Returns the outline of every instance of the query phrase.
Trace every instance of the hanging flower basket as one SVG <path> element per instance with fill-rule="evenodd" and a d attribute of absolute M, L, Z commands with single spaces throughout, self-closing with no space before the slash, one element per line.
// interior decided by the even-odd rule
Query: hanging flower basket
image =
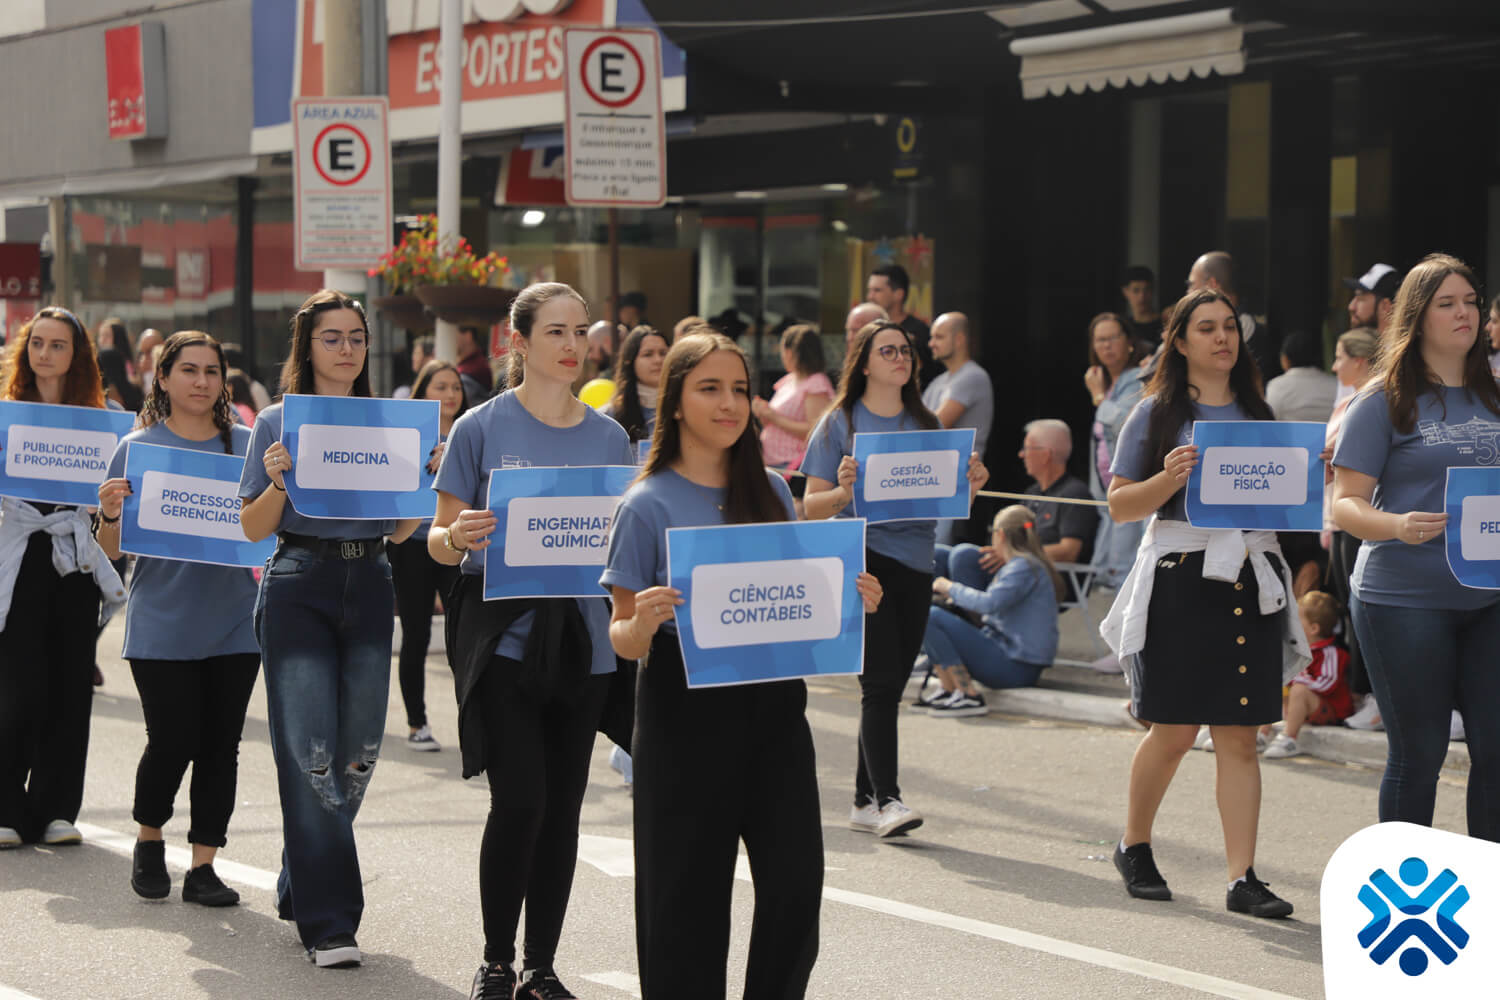
<path fill-rule="evenodd" d="M 450 284 L 446 285 L 416 285 L 413 290 L 430 315 L 447 322 L 470 325 L 489 326 L 505 318 L 519 290 L 491 286 Z"/>
<path fill-rule="evenodd" d="M 395 326 L 413 332 L 430 332 L 434 327 L 434 321 L 425 311 L 422 301 L 409 293 L 372 297 L 371 303 L 389 318 Z"/>

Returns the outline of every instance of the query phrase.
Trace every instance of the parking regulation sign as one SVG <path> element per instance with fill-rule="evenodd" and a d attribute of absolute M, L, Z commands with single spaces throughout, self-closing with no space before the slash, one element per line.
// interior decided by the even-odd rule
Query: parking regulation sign
<path fill-rule="evenodd" d="M 383 97 L 304 98 L 293 100 L 296 268 L 303 270 L 372 267 L 390 247 L 393 229 L 387 99 Z"/>
<path fill-rule="evenodd" d="M 664 122 L 662 108 L 659 39 L 654 30 L 570 29 L 565 32 L 566 72 L 565 191 L 569 205 L 660 207 L 667 196 Z"/>

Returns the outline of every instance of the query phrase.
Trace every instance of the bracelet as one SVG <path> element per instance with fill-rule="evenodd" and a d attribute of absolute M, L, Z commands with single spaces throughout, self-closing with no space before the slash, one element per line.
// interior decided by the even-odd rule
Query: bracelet
<path fill-rule="evenodd" d="M 99 520 L 103 523 L 111 524 L 116 523 L 120 520 L 120 515 L 112 518 L 104 515 L 101 509 L 98 513 Z"/>
<path fill-rule="evenodd" d="M 454 545 L 452 537 L 452 526 L 451 524 L 445 528 L 444 541 L 445 546 L 451 551 L 461 553 L 467 552 L 468 548 L 460 548 Z"/>
<path fill-rule="evenodd" d="M 280 491 L 285 493 L 286 491 L 285 487 L 279 485 L 272 479 L 271 483 L 273 487 Z"/>

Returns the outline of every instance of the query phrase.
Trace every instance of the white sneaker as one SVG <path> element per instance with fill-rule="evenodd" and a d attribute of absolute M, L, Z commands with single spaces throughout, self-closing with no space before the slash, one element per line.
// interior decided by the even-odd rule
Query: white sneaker
<path fill-rule="evenodd" d="M 1359 708 L 1351 715 L 1344 720 L 1344 724 L 1350 728 L 1361 730 L 1383 730 L 1383 725 L 1380 718 L 1378 705 L 1372 695 L 1365 695 Z"/>
<path fill-rule="evenodd" d="M 1466 741 L 1466 737 L 1464 721 L 1460 713 L 1457 710 L 1453 710 L 1450 722 L 1450 740 L 1455 741 Z"/>
<path fill-rule="evenodd" d="M 409 734 L 407 741 L 408 748 L 415 751 L 424 752 L 436 752 L 441 750 L 441 745 L 434 738 L 429 725 L 425 725 L 415 732 Z"/>
<path fill-rule="evenodd" d="M 49 845 L 73 845 L 80 844 L 82 840 L 81 832 L 71 823 L 60 819 L 51 821 L 46 828 L 43 837 L 43 843 Z"/>
<path fill-rule="evenodd" d="M 874 832 L 881 838 L 887 838 L 906 833 L 921 826 L 923 821 L 919 813 L 908 807 L 900 799 L 892 799 L 879 809 L 879 822 Z"/>
<path fill-rule="evenodd" d="M 1214 749 L 1211 731 L 1208 727 L 1204 726 L 1199 729 L 1192 748 L 1212 753 Z"/>
<path fill-rule="evenodd" d="M 633 762 L 630 754 L 617 745 L 612 748 L 609 763 L 610 767 L 622 776 L 624 784 L 628 787 L 633 785 Z"/>
<path fill-rule="evenodd" d="M 1102 673 L 1111 674 L 1121 674 L 1123 671 L 1118 657 L 1112 653 L 1092 661 L 1088 664 L 1089 668 Z"/>
<path fill-rule="evenodd" d="M 989 713 L 989 709 L 983 697 L 977 694 L 970 695 L 959 688 L 949 697 L 930 706 L 928 714 L 932 717 L 960 718 L 984 716 Z"/>
<path fill-rule="evenodd" d="M 15 829 L 7 827 L 0 827 L 0 850 L 5 850 L 19 847 L 22 843 L 22 839 L 19 834 Z"/>
<path fill-rule="evenodd" d="M 849 818 L 849 825 L 851 829 L 861 832 L 876 833 L 881 817 L 881 812 L 875 802 L 871 801 L 861 806 L 852 806 Z"/>
<path fill-rule="evenodd" d="M 1264 756 L 1269 759 L 1281 759 L 1300 755 L 1304 753 L 1299 746 L 1296 740 L 1283 733 L 1278 733 L 1264 751 Z"/>

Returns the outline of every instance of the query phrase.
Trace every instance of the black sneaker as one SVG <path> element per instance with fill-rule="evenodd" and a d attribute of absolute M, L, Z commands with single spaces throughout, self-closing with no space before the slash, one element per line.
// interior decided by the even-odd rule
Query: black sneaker
<path fill-rule="evenodd" d="M 309 959 L 320 968 L 349 968 L 359 966 L 363 958 L 353 935 L 345 933 L 331 936 L 321 942 L 309 952 Z"/>
<path fill-rule="evenodd" d="M 1149 843 L 1145 842 L 1122 849 L 1117 842 L 1113 858 L 1116 867 L 1124 881 L 1128 892 L 1132 897 L 1149 900 L 1166 901 L 1172 898 L 1171 892 L 1155 864 L 1152 850 Z"/>
<path fill-rule="evenodd" d="M 1227 892 L 1226 906 L 1229 911 L 1243 913 L 1262 918 L 1285 918 L 1293 912 L 1293 904 L 1276 896 L 1269 888 L 1268 884 L 1260 881 L 1250 866 L 1242 880 L 1236 882 Z"/>
<path fill-rule="evenodd" d="M 577 1000 L 574 994 L 563 985 L 551 968 L 523 970 L 520 986 L 515 993 L 515 1000 Z"/>
<path fill-rule="evenodd" d="M 221 881 L 210 863 L 189 870 L 185 878 L 182 891 L 183 902 L 197 903 L 209 907 L 223 907 L 237 905 L 240 901 L 240 895 Z"/>
<path fill-rule="evenodd" d="M 492 965 L 487 963 L 479 967 L 474 977 L 468 1000 L 511 1000 L 517 983 L 516 974 L 509 965 L 502 963 Z"/>
<path fill-rule="evenodd" d="M 134 845 L 131 885 L 136 894 L 147 899 L 163 899 L 169 895 L 171 883 L 165 864 L 165 842 L 160 840 L 138 841 Z"/>

